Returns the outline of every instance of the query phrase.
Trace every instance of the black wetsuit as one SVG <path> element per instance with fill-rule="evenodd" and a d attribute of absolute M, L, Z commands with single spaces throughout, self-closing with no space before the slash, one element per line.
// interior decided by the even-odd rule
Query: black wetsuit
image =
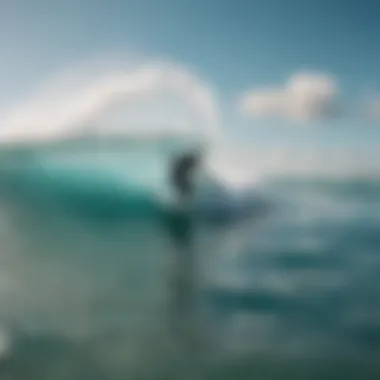
<path fill-rule="evenodd" d="M 175 161 L 172 170 L 172 176 L 171 180 L 173 185 L 178 192 L 183 196 L 190 196 L 193 191 L 193 185 L 191 181 L 192 170 L 194 169 L 197 164 L 197 158 L 191 154 L 188 154 Z"/>

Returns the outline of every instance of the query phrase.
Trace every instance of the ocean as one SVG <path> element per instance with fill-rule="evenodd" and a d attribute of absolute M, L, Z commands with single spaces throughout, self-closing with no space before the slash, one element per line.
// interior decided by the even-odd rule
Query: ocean
<path fill-rule="evenodd" d="M 380 286 L 377 280 L 380 270 L 380 182 L 374 179 L 320 177 L 279 178 L 263 181 L 260 188 L 272 202 L 267 211 L 224 223 L 207 223 L 197 220 L 172 219 L 160 216 L 138 217 L 126 212 L 121 193 L 95 193 L 95 184 L 78 198 L 73 197 L 79 190 L 71 190 L 70 197 L 53 196 L 70 182 L 79 180 L 59 174 L 60 181 L 52 181 L 52 173 L 60 173 L 50 168 L 49 186 L 38 177 L 29 168 L 17 182 L 2 171 L 0 191 L 0 379 L 56 380 L 171 379 L 380 379 Z"/>

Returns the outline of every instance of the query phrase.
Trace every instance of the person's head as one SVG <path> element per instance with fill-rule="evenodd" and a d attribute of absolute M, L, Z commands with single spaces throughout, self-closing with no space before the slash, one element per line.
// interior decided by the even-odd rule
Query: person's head
<path fill-rule="evenodd" d="M 201 164 L 202 158 L 201 152 L 198 150 L 192 150 L 187 152 L 183 155 L 183 159 L 188 163 L 188 165 L 192 168 L 198 167 Z"/>

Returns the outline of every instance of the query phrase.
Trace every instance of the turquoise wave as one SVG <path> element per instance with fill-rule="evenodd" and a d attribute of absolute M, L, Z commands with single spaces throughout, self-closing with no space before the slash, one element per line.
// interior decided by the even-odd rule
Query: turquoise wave
<path fill-rule="evenodd" d="M 104 142 L 101 149 L 94 142 L 84 141 L 73 144 L 60 142 L 54 146 L 32 147 L 5 150 L 1 151 L 0 180 L 1 188 L 34 200 L 54 201 L 66 206 L 88 211 L 135 216 L 159 216 L 172 211 L 175 204 L 175 195 L 169 184 L 168 171 L 172 158 L 190 148 L 199 148 L 199 144 L 179 139 L 163 139 L 149 142 L 140 142 L 131 140 Z M 190 211 L 192 215 L 205 219 L 223 220 L 243 217 L 253 210 L 257 211 L 259 203 L 255 193 L 249 190 L 237 197 L 224 185 L 207 175 L 204 181 L 199 183 L 197 195 L 193 199 Z"/>

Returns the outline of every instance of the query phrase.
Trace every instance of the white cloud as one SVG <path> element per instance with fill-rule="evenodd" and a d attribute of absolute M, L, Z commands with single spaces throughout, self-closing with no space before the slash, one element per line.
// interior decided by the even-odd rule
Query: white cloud
<path fill-rule="evenodd" d="M 129 114 L 119 118 L 119 126 L 125 133 L 144 128 L 149 132 L 151 129 L 164 128 L 177 131 L 186 128 L 208 128 L 207 132 L 218 133 L 219 121 L 219 112 L 213 92 L 208 85 L 183 67 L 166 62 L 153 62 L 140 65 L 132 69 L 108 68 L 100 72 L 94 72 L 90 62 L 87 70 L 85 65 L 81 65 L 80 70 L 67 70 L 42 87 L 23 104 L 18 105 L 6 115 L 0 116 L 0 140 L 15 140 L 57 138 L 71 134 L 80 133 L 86 127 L 88 132 L 107 132 L 106 116 L 114 113 L 116 107 L 121 114 Z M 166 108 L 161 106 L 164 98 L 166 102 Z"/>
<path fill-rule="evenodd" d="M 293 75 L 289 79 L 284 86 L 260 89 L 254 89 L 244 94 L 239 101 L 239 107 L 242 113 L 249 117 L 275 116 L 298 121 L 311 121 L 331 117 L 335 115 L 338 110 L 337 105 L 338 88 L 337 84 L 333 78 L 325 74 L 304 72 Z"/>

